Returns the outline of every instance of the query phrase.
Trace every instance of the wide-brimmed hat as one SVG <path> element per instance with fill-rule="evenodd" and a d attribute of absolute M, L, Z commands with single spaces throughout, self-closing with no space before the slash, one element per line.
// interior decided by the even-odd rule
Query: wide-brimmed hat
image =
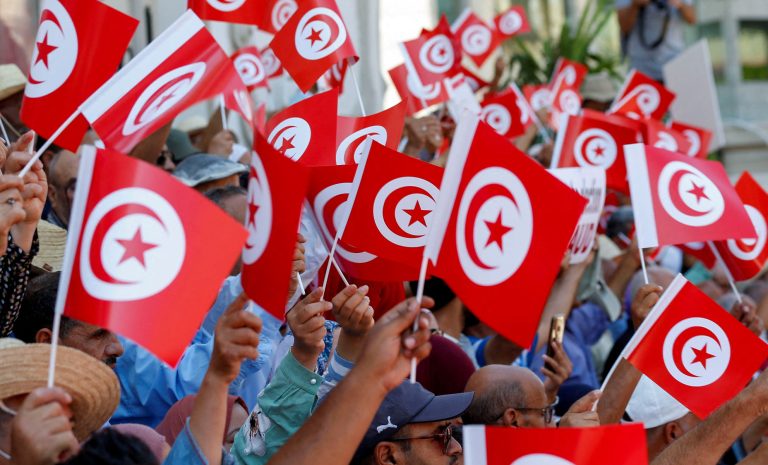
<path fill-rule="evenodd" d="M 32 266 L 37 269 L 47 272 L 53 272 L 60 271 L 63 263 L 64 252 L 66 244 L 67 231 L 46 221 L 39 221 L 37 227 L 39 246 L 39 251 L 32 261 Z"/>
<path fill-rule="evenodd" d="M 57 352 L 55 375 L 55 385 L 65 390 L 72 398 L 71 408 L 73 415 L 73 432 L 78 440 L 82 441 L 105 424 L 117 408 L 120 397 L 120 387 L 117 377 L 107 365 L 83 352 L 69 347 L 59 346 Z M 1 338 L 0 343 L 0 400 L 29 393 L 36 389 L 47 385 L 51 344 L 26 344 L 13 338 Z"/>
<path fill-rule="evenodd" d="M 0 64 L 0 101 L 22 90 L 26 86 L 27 81 L 24 75 L 17 65 L 13 64 Z"/>
<path fill-rule="evenodd" d="M 248 170 L 247 166 L 214 155 L 206 154 L 197 154 L 186 157 L 181 163 L 179 163 L 173 173 L 175 177 L 188 186 L 193 187 L 197 186 L 201 184 L 226 178 L 235 175 L 242 174 Z"/>

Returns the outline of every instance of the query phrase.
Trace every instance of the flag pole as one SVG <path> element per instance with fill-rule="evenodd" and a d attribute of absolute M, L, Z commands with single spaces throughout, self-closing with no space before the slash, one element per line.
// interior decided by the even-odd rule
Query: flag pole
<path fill-rule="evenodd" d="M 80 110 L 78 107 L 62 124 L 45 142 L 34 154 L 34 155 L 21 171 L 18 176 L 22 178 L 29 172 L 34 164 L 40 157 L 50 146 L 54 141 L 75 119 L 80 114 Z"/>
<path fill-rule="evenodd" d="M 3 118 L 0 118 L 0 130 L 2 130 L 2 136 L 5 144 L 9 147 L 10 147 L 10 141 L 3 120 Z"/>
<path fill-rule="evenodd" d="M 422 262 L 420 268 L 419 277 L 416 295 L 416 302 L 420 307 L 423 297 L 428 260 L 426 253 L 423 253 Z M 416 375 L 417 361 L 415 357 L 411 359 L 411 364 L 410 381 L 412 385 L 416 382 Z M 416 316 L 413 325 L 413 330 L 415 333 L 418 329 L 420 314 Z"/>
<path fill-rule="evenodd" d="M 640 245 L 639 240 L 638 243 L 638 249 L 641 261 L 641 266 L 645 285 L 649 284 L 649 281 L 646 266 L 644 254 L 643 249 Z"/>
<path fill-rule="evenodd" d="M 47 387 L 51 389 L 54 385 L 55 377 L 55 369 L 60 329 L 61 314 L 58 310 L 55 312 L 52 330 L 51 345 L 50 343 L 51 349 L 49 361 L 49 366 Z"/>
<path fill-rule="evenodd" d="M 366 110 L 365 110 L 362 97 L 361 92 L 353 65 L 351 60 L 348 58 L 348 67 L 352 76 L 353 85 L 354 85 L 361 110 L 363 116 L 367 116 Z"/>
<path fill-rule="evenodd" d="M 227 131 L 228 129 L 227 119 L 226 115 L 225 104 L 224 95 L 220 93 L 219 97 L 220 109 L 221 114 L 222 126 L 223 130 Z"/>
<path fill-rule="evenodd" d="M 307 293 L 305 293 L 305 288 L 299 272 L 297 270 L 296 272 L 296 276 L 301 293 L 302 297 L 303 296 Z"/>
<path fill-rule="evenodd" d="M 325 273 L 322 284 L 323 292 L 320 299 L 322 301 L 324 298 L 325 290 L 329 278 L 330 270 L 332 264 L 333 258 L 339 239 L 339 235 L 337 230 L 337 233 L 332 244 L 329 254 L 328 263 L 327 262 Z"/>
<path fill-rule="evenodd" d="M 726 276 L 732 291 L 735 295 L 739 304 L 743 304 L 743 300 L 741 294 L 737 288 L 735 282 L 735 280 L 724 260 L 712 241 L 707 241 L 708 245 L 715 256 L 718 262 L 722 267 Z"/>
<path fill-rule="evenodd" d="M 331 257 L 332 262 L 334 267 L 339 274 L 345 286 L 349 286 L 350 284 L 349 282 L 343 273 L 337 262 L 334 257 Z"/>

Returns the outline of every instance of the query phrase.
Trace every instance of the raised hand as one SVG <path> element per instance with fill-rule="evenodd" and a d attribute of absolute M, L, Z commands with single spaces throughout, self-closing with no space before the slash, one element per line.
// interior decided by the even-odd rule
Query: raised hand
<path fill-rule="evenodd" d="M 12 463 L 20 465 L 53 465 L 76 454 L 79 449 L 79 444 L 72 431 L 71 412 L 68 407 L 73 400 L 63 389 L 55 388 L 38 388 L 31 392 L 23 402 L 11 424 L 11 449 Z"/>
<path fill-rule="evenodd" d="M 294 337 L 294 343 L 291 349 L 293 356 L 305 367 L 310 370 L 315 370 L 318 357 L 324 348 L 324 338 L 326 334 L 324 312 L 332 310 L 332 303 L 321 300 L 323 289 L 317 288 L 294 306 L 286 315 L 288 325 L 293 333 Z"/>
<path fill-rule="evenodd" d="M 573 366 L 571 361 L 563 348 L 562 344 L 556 341 L 552 341 L 551 345 L 554 353 L 554 358 L 545 354 L 543 357 L 545 362 L 542 368 L 542 373 L 545 377 L 544 386 L 550 403 L 554 401 L 557 396 L 557 393 L 560 387 L 570 376 L 573 370 Z"/>
<path fill-rule="evenodd" d="M 209 374 L 228 384 L 232 382 L 239 375 L 241 362 L 245 359 L 255 359 L 259 356 L 258 347 L 262 323 L 258 316 L 244 309 L 248 302 L 247 296 L 243 293 L 232 302 L 219 319 L 215 330 L 213 351 L 209 367 Z"/>

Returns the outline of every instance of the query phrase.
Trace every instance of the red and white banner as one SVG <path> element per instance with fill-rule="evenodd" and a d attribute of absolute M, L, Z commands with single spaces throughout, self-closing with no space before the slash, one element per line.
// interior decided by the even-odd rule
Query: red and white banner
<path fill-rule="evenodd" d="M 768 357 L 768 345 L 681 275 L 678 275 L 668 287 L 628 344 L 623 353 L 628 361 L 700 418 L 704 418 L 743 389 Z"/>
<path fill-rule="evenodd" d="M 517 137 L 525 132 L 524 117 L 523 115 L 524 109 L 520 108 L 520 100 L 517 94 L 513 90 L 509 89 L 501 93 L 489 96 L 481 102 L 481 109 L 480 118 L 494 129 L 498 134 L 510 139 Z"/>
<path fill-rule="evenodd" d="M 264 67 L 267 79 L 278 77 L 282 75 L 284 70 L 281 62 L 274 53 L 271 48 L 266 47 L 260 51 L 261 62 Z"/>
<path fill-rule="evenodd" d="M 726 239 L 748 239 L 756 237 L 755 229 L 741 200 L 732 186 L 722 164 L 717 162 L 697 159 L 641 144 L 625 146 L 626 162 L 638 241 L 641 248 L 653 248 L 663 245 Z"/>
<path fill-rule="evenodd" d="M 458 39 L 451 31 L 444 14 L 435 28 L 431 31 L 423 30 L 418 38 L 400 44 L 408 74 L 421 87 L 432 85 L 453 76 L 460 71 L 461 53 L 461 47 Z"/>
<path fill-rule="evenodd" d="M 672 152 L 688 155 L 691 148 L 691 142 L 682 133 L 668 127 L 661 122 L 656 120 L 649 119 L 642 121 L 644 132 L 644 144 Z"/>
<path fill-rule="evenodd" d="M 361 117 L 353 117 L 339 116 L 336 137 L 337 144 L 336 155 L 336 164 L 358 164 L 364 152 L 365 140 L 369 137 L 373 141 L 395 150 L 400 142 L 405 119 L 406 103 L 401 102 L 391 108 L 375 114 Z"/>
<path fill-rule="evenodd" d="M 259 22 L 257 25 L 260 30 L 271 34 L 275 34 L 283 28 L 288 21 L 298 9 L 297 0 L 259 0 L 262 11 Z M 258 0 L 248 0 L 255 3 Z"/>
<path fill-rule="evenodd" d="M 494 20 L 497 32 L 502 38 L 509 38 L 530 32 L 530 27 L 524 7 L 520 5 L 516 5 L 511 7 L 506 11 L 496 16 Z"/>
<path fill-rule="evenodd" d="M 269 142 L 279 152 L 292 160 L 311 166 L 322 166 L 335 165 L 335 140 L 337 120 L 338 89 L 331 89 L 303 100 L 285 109 L 271 118 L 268 122 L 265 133 Z"/>
<path fill-rule="evenodd" d="M 256 132 L 249 176 L 247 206 L 245 225 L 249 235 L 242 253 L 242 287 L 251 299 L 277 318 L 283 320 L 291 276 L 291 268 L 303 203 L 309 180 L 309 169 L 295 163 L 276 152 L 262 136 Z"/>
<path fill-rule="evenodd" d="M 267 87 L 267 73 L 264 64 L 262 63 L 261 56 L 257 47 L 253 46 L 249 46 L 238 50 L 231 57 L 234 66 L 249 91 L 261 87 Z"/>
<path fill-rule="evenodd" d="M 713 136 L 711 131 L 695 126 L 676 121 L 672 121 L 670 127 L 675 130 L 683 134 L 690 144 L 687 154 L 692 157 L 706 159 L 708 155 L 710 143 Z"/>
<path fill-rule="evenodd" d="M 155 166 L 119 153 L 87 147 L 81 150 L 79 172 L 57 302 L 57 311 L 63 311 L 66 316 L 114 331 L 135 341 L 172 366 L 178 361 L 217 294 L 221 283 L 229 273 L 239 254 L 247 235 L 242 226 L 202 195 Z M 213 245 L 212 238 L 226 238 Z"/>
<path fill-rule="evenodd" d="M 553 176 L 476 117 L 468 116 L 459 121 L 454 137 L 425 251 L 434 266 L 434 274 L 442 278 L 478 318 L 500 334 L 523 347 L 529 346 L 533 339 L 547 297 L 573 233 L 587 201 Z M 514 320 L 507 313 L 498 311 L 498 302 L 506 296 L 522 292 L 527 296 L 516 305 Z M 558 198 L 557 208 L 553 208 L 550 201 Z"/>
<path fill-rule="evenodd" d="M 735 186 L 735 190 L 743 202 L 756 233 L 756 239 L 732 239 L 713 242 L 723 261 L 736 281 L 748 280 L 759 274 L 768 259 L 768 249 L 765 242 L 768 238 L 768 195 L 746 170 L 739 179 Z"/>
<path fill-rule="evenodd" d="M 624 145 L 637 143 L 640 136 L 634 127 L 624 124 L 622 120 L 598 112 L 585 110 L 581 116 L 565 115 L 555 142 L 551 164 L 552 168 L 575 167 L 597 167 L 606 170 L 607 187 L 623 192 L 628 194 L 627 173 L 624 156 Z"/>
<path fill-rule="evenodd" d="M 495 28 L 487 24 L 481 19 L 470 9 L 467 7 L 451 26 L 451 30 L 458 39 L 462 50 L 478 67 L 482 66 L 501 44 L 501 39 L 497 34 Z"/>
<path fill-rule="evenodd" d="M 562 182 L 589 201 L 581 216 L 569 246 L 571 254 L 570 264 L 580 263 L 587 259 L 592 250 L 606 197 L 606 174 L 604 169 L 593 167 L 586 168 L 560 168 L 549 171 Z"/>
<path fill-rule="evenodd" d="M 183 110 L 196 103 L 244 87 L 230 60 L 198 17 L 188 10 L 124 67 L 92 95 L 81 107 L 81 111 L 107 147 L 127 153 L 139 142 L 170 121 Z"/>
<path fill-rule="evenodd" d="M 583 428 L 517 428 L 475 425 L 463 425 L 463 442 L 464 462 L 471 465 L 644 465 L 648 463 L 646 439 L 646 433 L 641 423 Z"/>
<path fill-rule="evenodd" d="M 357 55 L 355 49 L 335 0 L 297 0 L 298 8 L 282 28 L 278 30 L 270 44 L 271 49 L 280 60 L 284 68 L 303 92 L 307 92 L 327 70 L 339 62 L 349 59 L 357 62 Z"/>
<path fill-rule="evenodd" d="M 138 23 L 138 21 L 96 0 L 48 0 L 42 3 L 42 10 L 20 113 L 23 122 L 43 137 L 49 138 L 88 97 L 114 74 L 121 62 Z M 77 151 L 89 124 L 79 115 L 55 140 L 56 144 L 71 151 Z"/>
<path fill-rule="evenodd" d="M 262 0 L 188 0 L 187 7 L 194 12 L 203 20 L 210 20 L 242 24 L 258 25 L 264 13 L 264 6 Z"/>
<path fill-rule="evenodd" d="M 363 247 L 380 257 L 403 264 L 415 269 L 419 267 L 422 260 L 426 238 L 439 194 L 438 187 L 442 178 L 443 169 L 395 151 L 377 143 L 371 143 L 369 151 L 358 166 L 351 191 L 351 207 L 343 234 L 343 240 L 347 243 Z"/>
<path fill-rule="evenodd" d="M 413 75 L 409 73 L 405 65 L 400 65 L 388 71 L 388 72 L 402 100 L 407 101 L 407 114 L 411 115 L 429 107 L 447 101 L 449 97 L 448 93 L 442 81 L 423 86 Z"/>
<path fill-rule="evenodd" d="M 583 64 L 560 58 L 556 66 L 556 71 L 551 84 L 551 110 L 550 123 L 553 128 L 558 129 L 563 114 L 578 115 L 581 110 L 582 100 L 580 89 L 588 70 Z"/>
<path fill-rule="evenodd" d="M 675 94 L 661 84 L 649 77 L 632 69 L 609 112 L 620 114 L 636 119 L 651 119 L 662 120 L 675 98 Z"/>

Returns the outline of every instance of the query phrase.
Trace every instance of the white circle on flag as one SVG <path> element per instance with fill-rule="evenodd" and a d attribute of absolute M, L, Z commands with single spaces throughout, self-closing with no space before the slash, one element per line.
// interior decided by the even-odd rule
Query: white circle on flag
<path fill-rule="evenodd" d="M 131 109 L 122 130 L 124 136 L 128 136 L 136 132 L 159 118 L 183 99 L 195 88 L 206 72 L 206 62 L 197 62 L 171 70 L 159 77 L 142 92 Z"/>
<path fill-rule="evenodd" d="M 512 123 L 512 118 L 507 108 L 500 104 L 496 103 L 492 103 L 483 107 L 481 111 L 480 117 L 498 133 L 498 134 L 503 135 L 507 134 L 511 127 Z"/>
<path fill-rule="evenodd" d="M 336 152 L 336 165 L 355 164 L 359 163 L 363 155 L 364 143 L 367 137 L 371 137 L 372 141 L 385 145 L 387 141 L 387 129 L 379 125 L 373 125 L 356 131 L 345 138 L 339 145 Z"/>
<path fill-rule="evenodd" d="M 239 8 L 244 4 L 246 0 L 206 0 L 209 5 L 214 8 L 220 11 L 226 12 L 230 12 L 235 10 Z"/>
<path fill-rule="evenodd" d="M 573 151 L 575 160 L 579 166 L 586 167 L 594 166 L 606 169 L 610 168 L 616 160 L 618 153 L 618 148 L 616 143 L 612 136 L 605 130 L 598 128 L 590 128 L 580 133 L 574 143 Z"/>
<path fill-rule="evenodd" d="M 265 73 L 267 77 L 271 76 L 277 72 L 281 65 L 281 63 L 274 53 L 271 48 L 266 48 L 261 53 L 261 62 L 264 67 Z"/>
<path fill-rule="evenodd" d="M 647 117 L 653 114 L 659 107 L 661 103 L 661 98 L 658 90 L 653 86 L 649 84 L 640 84 L 632 92 L 635 96 L 636 105 L 641 112 Z"/>
<path fill-rule="evenodd" d="M 478 56 L 487 52 L 491 44 L 492 35 L 490 30 L 486 27 L 480 24 L 474 24 L 467 27 L 464 31 L 461 37 L 462 49 L 468 54 L 474 56 Z"/>
<path fill-rule="evenodd" d="M 427 85 L 423 85 L 418 81 L 416 76 L 409 73 L 406 79 L 409 91 L 416 97 L 426 103 L 439 97 L 441 90 L 441 83 L 437 82 Z"/>
<path fill-rule="evenodd" d="M 508 36 L 513 35 L 521 29 L 523 25 L 523 20 L 519 12 L 515 10 L 511 10 L 502 15 L 502 16 L 499 20 L 498 24 L 500 32 Z"/>
<path fill-rule="evenodd" d="M 287 22 L 290 18 L 297 10 L 298 6 L 295 0 L 278 0 L 274 5 L 271 14 L 271 19 L 272 25 L 275 31 L 279 31 Z"/>
<path fill-rule="evenodd" d="M 692 317 L 679 322 L 672 327 L 665 338 L 662 350 L 664 363 L 669 373 L 679 382 L 688 386 L 699 387 L 710 385 L 722 377 L 729 365 L 731 353 L 730 342 L 726 334 L 719 325 L 708 319 L 699 317 Z"/>
<path fill-rule="evenodd" d="M 566 89 L 561 91 L 559 97 L 559 106 L 562 111 L 570 115 L 577 115 L 580 111 L 582 103 L 581 99 L 577 92 L 570 89 Z"/>
<path fill-rule="evenodd" d="M 551 91 L 546 88 L 541 88 L 534 92 L 531 97 L 531 105 L 534 111 L 538 111 L 548 106 L 551 96 Z"/>
<path fill-rule="evenodd" d="M 463 270 L 467 277 L 476 284 L 484 286 L 493 286 L 508 280 L 522 265 L 528 253 L 533 236 L 533 213 L 528 193 L 519 178 L 509 170 L 499 167 L 490 167 L 477 172 L 469 182 L 461 198 L 458 210 L 456 228 L 458 257 Z"/>
<path fill-rule="evenodd" d="M 521 115 L 520 119 L 522 125 L 526 126 L 531 118 L 530 108 L 524 99 L 521 95 L 516 97 L 516 103 L 520 111 L 520 115 Z"/>
<path fill-rule="evenodd" d="M 740 260 L 747 261 L 754 260 L 760 256 L 766 244 L 768 237 L 768 228 L 763 214 L 757 209 L 751 205 L 744 204 L 745 208 L 752 223 L 756 231 L 757 239 L 731 239 L 727 240 L 727 246 L 730 253 Z"/>
<path fill-rule="evenodd" d="M 234 61 L 235 68 L 246 86 L 254 86 L 264 80 L 266 76 L 266 72 L 261 60 L 254 55 L 246 52 L 238 55 Z"/>
<path fill-rule="evenodd" d="M 576 465 L 572 462 L 554 455 L 542 453 L 535 453 L 526 455 L 515 460 L 511 465 Z"/>
<path fill-rule="evenodd" d="M 248 185 L 247 200 L 248 204 L 245 221 L 249 235 L 244 248 L 242 259 L 245 265 L 254 263 L 260 259 L 269 241 L 271 234 L 273 215 L 271 192 L 265 169 L 258 153 L 253 153 L 251 159 L 251 167 Z"/>
<path fill-rule="evenodd" d="M 701 148 L 701 144 L 702 142 L 699 134 L 697 131 L 689 129 L 683 129 L 682 133 L 690 143 L 691 145 L 688 152 L 688 156 L 694 157 L 698 154 Z"/>
<path fill-rule="evenodd" d="M 291 117 L 281 122 L 273 129 L 268 137 L 268 142 L 279 152 L 292 160 L 297 161 L 303 156 L 310 143 L 312 135 L 311 127 L 304 119 L 297 117 Z"/>
<path fill-rule="evenodd" d="M 337 51 L 347 41 L 347 31 L 341 18 L 334 10 L 324 7 L 317 7 L 308 11 L 300 20 L 295 33 L 295 46 L 298 53 L 306 60 L 318 60 L 326 57 Z"/>
<path fill-rule="evenodd" d="M 320 225 L 319 225 L 323 235 L 329 243 L 333 242 L 339 226 L 347 221 L 350 206 L 348 197 L 353 183 L 339 183 L 327 187 L 318 193 L 314 200 L 313 211 Z M 373 260 L 377 257 L 369 252 L 359 251 L 359 252 L 348 250 L 339 244 L 337 244 L 336 252 L 344 259 L 350 262 L 362 264 Z"/>
<path fill-rule="evenodd" d="M 449 38 L 443 34 L 439 34 L 428 39 L 422 46 L 419 51 L 419 60 L 423 67 L 428 71 L 434 74 L 443 74 L 450 70 L 454 64 L 455 56 L 453 46 Z"/>
<path fill-rule="evenodd" d="M 659 176 L 657 193 L 661 204 L 665 211 L 676 221 L 688 226 L 699 227 L 712 224 L 721 218 L 725 209 L 725 204 L 723 196 L 715 184 L 701 171 L 689 164 L 679 161 L 672 161 L 663 168 Z"/>
<path fill-rule="evenodd" d="M 407 176 L 394 179 L 385 184 L 379 191 L 374 199 L 373 210 L 374 221 L 379 231 L 387 240 L 396 245 L 410 248 L 421 247 L 425 245 L 429 222 L 428 217 L 434 212 L 439 193 L 439 189 L 431 183 L 421 178 Z"/>
<path fill-rule="evenodd" d="M 654 147 L 674 152 L 677 152 L 679 148 L 676 139 L 669 133 L 665 131 L 660 131 L 656 134 L 658 139 L 654 145 Z"/>
<path fill-rule="evenodd" d="M 83 287 L 93 297 L 101 300 L 122 302 L 139 300 L 150 297 L 162 291 L 175 280 L 181 269 L 185 259 L 186 240 L 184 227 L 175 209 L 166 199 L 155 192 L 144 188 L 132 187 L 114 191 L 99 201 L 88 216 L 83 232 L 79 257 L 79 266 Z"/>
<path fill-rule="evenodd" d="M 41 14 L 39 27 L 37 32 L 27 84 L 24 89 L 25 96 L 29 98 L 37 98 L 45 96 L 55 91 L 65 82 L 69 79 L 77 61 L 79 46 L 77 32 L 73 22 L 66 9 L 59 0 L 52 0 L 44 3 L 44 8 Z"/>

